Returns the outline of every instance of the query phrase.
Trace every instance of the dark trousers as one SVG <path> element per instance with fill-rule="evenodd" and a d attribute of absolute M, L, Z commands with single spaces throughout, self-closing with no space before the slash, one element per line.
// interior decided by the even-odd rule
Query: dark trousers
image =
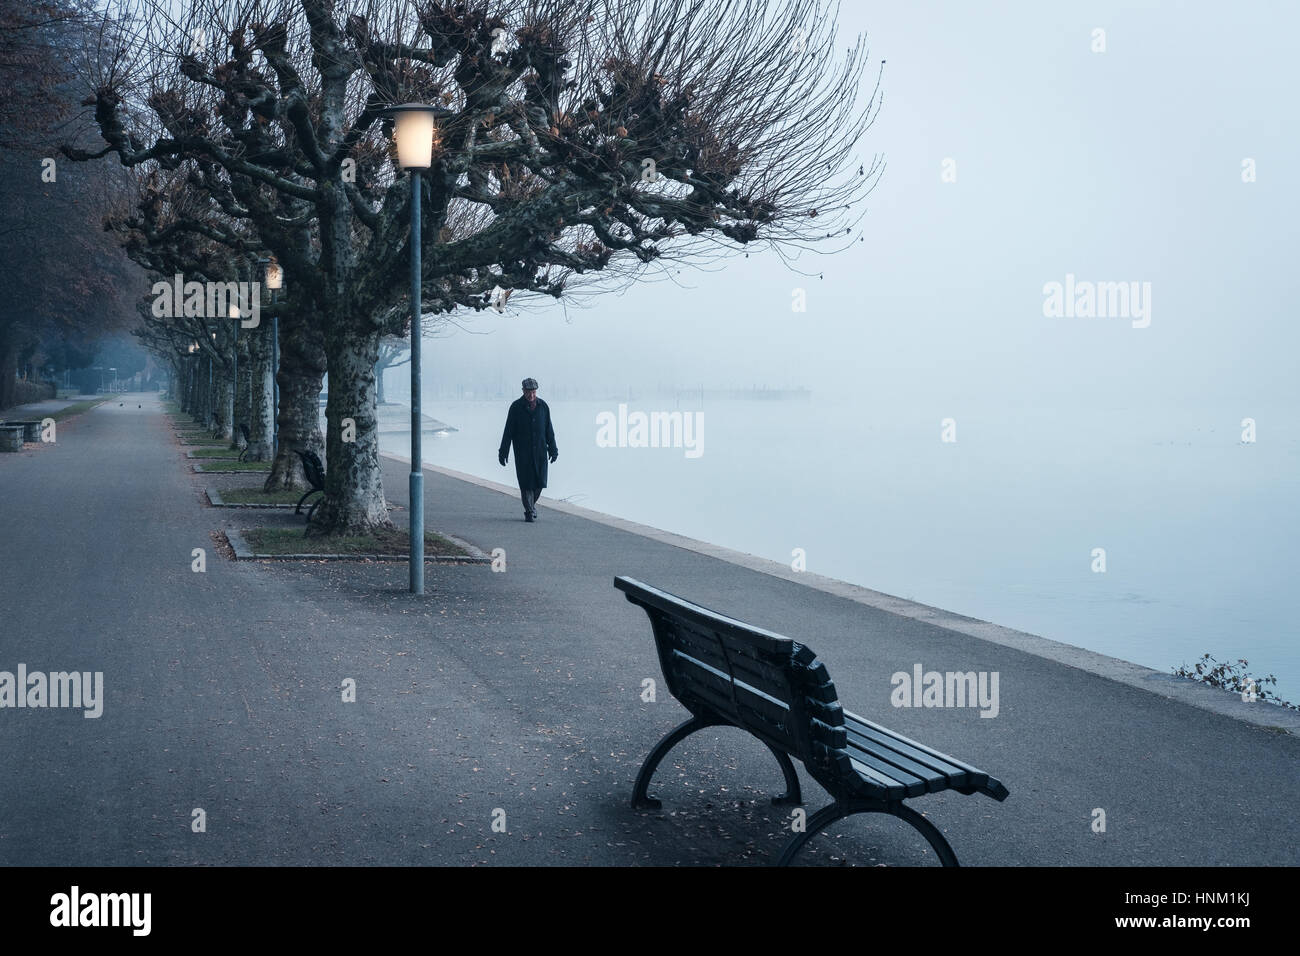
<path fill-rule="evenodd" d="M 539 500 L 542 493 L 542 489 L 521 489 L 521 498 L 525 513 L 531 515 L 536 513 L 535 508 L 536 501 Z"/>

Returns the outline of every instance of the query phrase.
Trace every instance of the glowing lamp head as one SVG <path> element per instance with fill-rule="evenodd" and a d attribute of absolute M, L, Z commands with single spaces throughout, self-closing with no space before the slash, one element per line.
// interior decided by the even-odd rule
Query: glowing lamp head
<path fill-rule="evenodd" d="M 440 116 L 448 115 L 450 111 L 440 107 L 416 103 L 408 103 L 388 108 L 384 113 L 394 118 L 394 135 L 399 167 L 405 170 L 421 170 L 431 168 L 434 146 L 441 134 L 437 127 L 437 121 Z"/>
<path fill-rule="evenodd" d="M 283 284 L 283 269 L 273 257 L 266 265 L 265 280 L 265 284 L 269 290 L 277 290 L 281 288 Z"/>

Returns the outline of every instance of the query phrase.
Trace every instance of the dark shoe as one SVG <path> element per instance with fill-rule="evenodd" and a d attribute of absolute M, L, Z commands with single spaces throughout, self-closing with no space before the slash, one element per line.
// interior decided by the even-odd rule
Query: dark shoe
<path fill-rule="evenodd" d="M 526 513 L 524 520 L 528 523 L 534 522 L 534 515 Z"/>

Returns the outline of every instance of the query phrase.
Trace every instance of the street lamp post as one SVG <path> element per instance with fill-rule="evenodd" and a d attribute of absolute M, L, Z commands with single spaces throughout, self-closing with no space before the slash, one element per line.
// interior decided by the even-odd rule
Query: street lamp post
<path fill-rule="evenodd" d="M 187 352 L 191 360 L 188 364 L 187 411 L 192 417 L 197 419 L 196 410 L 196 395 L 198 379 L 198 373 L 197 369 L 199 359 L 197 354 L 199 346 L 196 340 L 188 347 Z"/>
<path fill-rule="evenodd" d="M 232 402 L 231 406 L 232 416 L 231 426 L 232 434 L 231 442 L 237 444 L 239 436 L 236 420 L 237 416 L 238 374 L 238 340 L 241 323 L 240 318 L 240 307 L 236 304 L 231 304 L 228 311 L 229 317 L 234 321 L 233 328 L 233 342 L 231 348 L 231 358 Z"/>
<path fill-rule="evenodd" d="M 253 347 L 250 340 L 250 358 L 249 367 L 247 371 L 249 380 L 249 387 L 247 404 L 248 414 L 248 423 L 251 430 L 253 425 L 254 403 L 254 391 L 255 385 L 254 364 L 252 360 L 253 354 Z"/>
<path fill-rule="evenodd" d="M 422 294 L 421 271 L 421 170 L 431 168 L 434 143 L 438 133 L 436 122 L 438 118 L 451 112 L 440 107 L 416 103 L 407 103 L 389 108 L 385 113 L 394 117 L 394 134 L 399 168 L 410 171 L 411 187 L 411 432 L 411 469 L 409 479 L 409 591 L 418 596 L 424 594 L 424 517 L 421 430 L 421 302 Z"/>
<path fill-rule="evenodd" d="M 279 394 L 278 377 L 279 355 L 278 330 L 278 312 L 272 308 L 272 338 L 273 408 L 273 456 L 278 456 L 278 416 Z M 274 306 L 277 291 L 283 286 L 283 269 L 272 256 L 269 260 L 265 260 L 265 282 L 270 294 L 270 303 Z"/>
<path fill-rule="evenodd" d="M 217 332 L 209 332 L 212 344 L 207 353 L 209 374 L 208 395 L 209 419 L 215 430 L 219 417 L 217 403 L 214 388 L 214 353 L 216 349 Z"/>

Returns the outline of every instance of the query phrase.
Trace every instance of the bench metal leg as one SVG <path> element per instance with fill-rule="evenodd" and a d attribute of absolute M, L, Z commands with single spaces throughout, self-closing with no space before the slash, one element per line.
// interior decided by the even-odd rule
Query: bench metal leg
<path fill-rule="evenodd" d="M 805 832 L 795 834 L 786 845 L 776 866 L 788 866 L 796 854 L 811 837 L 836 821 L 858 813 L 882 813 L 898 817 L 922 834 L 935 851 L 942 865 L 946 867 L 958 867 L 959 863 L 953 850 L 941 833 L 927 818 L 901 803 L 891 805 L 853 802 L 836 802 L 820 810 L 807 820 Z"/>
<path fill-rule="evenodd" d="M 772 803 L 778 806 L 790 805 L 794 806 L 803 804 L 800 784 L 794 766 L 788 755 L 780 750 L 768 744 L 769 749 L 776 759 L 782 770 L 786 784 L 786 792 L 773 798 Z"/>
<path fill-rule="evenodd" d="M 654 771 L 673 746 L 698 730 L 713 726 L 732 726 L 722 721 L 693 717 L 675 728 L 659 742 L 646 759 L 638 774 L 632 802 L 634 809 L 660 809 L 662 802 L 647 795 L 647 789 Z M 802 803 L 801 788 L 794 766 L 788 755 L 767 744 L 782 770 L 786 785 L 786 792 L 772 799 L 775 805 L 797 805 Z"/>
<path fill-rule="evenodd" d="M 636 780 L 632 802 L 633 807 L 637 809 L 661 809 L 662 801 L 648 796 L 647 789 L 654 772 L 661 761 L 673 747 L 694 732 L 712 726 L 719 726 L 718 722 L 696 717 L 692 717 L 669 732 L 654 748 L 643 763 Z"/>
<path fill-rule="evenodd" d="M 310 495 L 314 494 L 319 492 L 323 494 L 322 490 L 313 488 L 305 493 L 300 499 L 295 509 L 295 514 L 300 514 L 302 505 Z"/>

